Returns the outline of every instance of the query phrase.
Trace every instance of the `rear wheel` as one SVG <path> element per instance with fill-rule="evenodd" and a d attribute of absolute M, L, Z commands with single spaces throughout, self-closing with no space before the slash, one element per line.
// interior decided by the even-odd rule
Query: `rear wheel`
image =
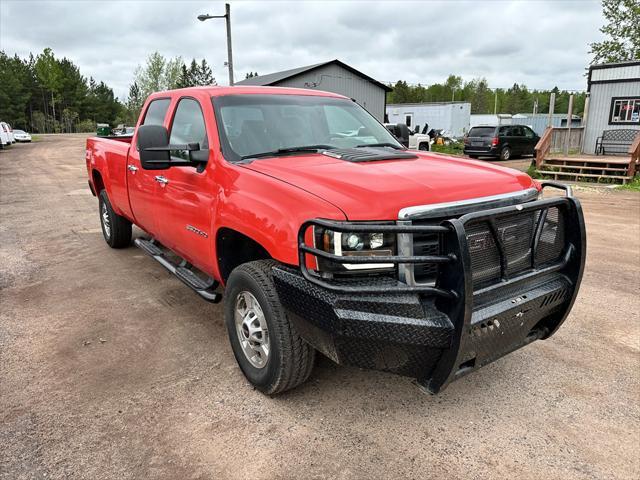
<path fill-rule="evenodd" d="M 503 147 L 500 153 L 500 160 L 508 160 L 511 158 L 512 154 L 510 147 L 506 146 L 504 147 Z"/>
<path fill-rule="evenodd" d="M 278 298 L 272 277 L 272 269 L 277 263 L 272 260 L 261 260 L 243 264 L 235 269 L 229 277 L 225 292 L 225 321 L 234 355 L 243 373 L 250 383 L 265 394 L 277 394 L 293 388 L 303 383 L 310 376 L 315 360 L 315 350 L 300 337 L 290 323 Z"/>
<path fill-rule="evenodd" d="M 109 200 L 106 191 L 102 190 L 99 195 L 99 211 L 102 230 L 105 241 L 112 248 L 123 248 L 129 246 L 132 238 L 132 224 L 125 218 L 115 213 L 112 208 Z"/>
<path fill-rule="evenodd" d="M 418 149 L 421 151 L 429 151 L 429 144 L 424 142 L 419 144 Z"/>

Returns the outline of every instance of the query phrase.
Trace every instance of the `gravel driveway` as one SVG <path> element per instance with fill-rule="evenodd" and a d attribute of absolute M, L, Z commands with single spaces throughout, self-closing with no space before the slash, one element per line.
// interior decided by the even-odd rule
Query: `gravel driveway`
<path fill-rule="evenodd" d="M 588 261 L 582 289 L 571 316 L 554 338 L 530 345 L 457 382 L 437 397 L 424 394 L 408 378 L 338 366 L 322 357 L 307 385 L 276 398 L 265 397 L 247 384 L 236 365 L 224 330 L 221 306 L 205 303 L 135 247 L 119 251 L 108 249 L 101 236 L 96 200 L 87 190 L 83 136 L 44 136 L 39 142 L 0 151 L 0 479 L 43 478 L 129 479 L 393 478 L 628 479 L 640 477 L 640 194 L 599 189 L 580 190 L 588 228 Z"/>

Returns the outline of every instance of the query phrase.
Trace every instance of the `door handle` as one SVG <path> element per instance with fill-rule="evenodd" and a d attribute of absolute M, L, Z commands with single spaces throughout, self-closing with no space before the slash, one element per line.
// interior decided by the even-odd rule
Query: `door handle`
<path fill-rule="evenodd" d="M 166 177 L 162 176 L 158 175 L 160 176 L 155 176 L 155 181 L 156 181 L 162 185 L 160 186 L 164 186 L 169 183 L 169 181 Z"/>
<path fill-rule="evenodd" d="M 133 165 L 128 165 L 127 167 L 129 171 L 132 171 L 130 172 L 135 173 L 138 169 L 139 168 Z"/>

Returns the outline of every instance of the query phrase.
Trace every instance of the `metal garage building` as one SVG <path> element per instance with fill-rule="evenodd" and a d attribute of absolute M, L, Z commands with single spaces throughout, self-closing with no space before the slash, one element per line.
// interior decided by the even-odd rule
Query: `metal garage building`
<path fill-rule="evenodd" d="M 237 82 L 236 85 L 249 85 L 291 87 L 322 90 L 340 94 L 353 99 L 382 122 L 384 118 L 386 99 L 386 93 L 392 91 L 390 87 L 372 78 L 339 60 L 335 59 L 331 61 L 250 78 Z"/>
<path fill-rule="evenodd" d="M 462 137 L 467 133 L 470 127 L 470 118 L 471 104 L 468 102 L 431 102 L 427 103 L 388 104 L 386 109 L 387 117 L 389 123 L 406 123 L 412 130 L 419 125 L 423 130 L 425 123 L 429 125 L 429 129 L 441 129 L 449 132 L 452 136 L 457 138 Z"/>
<path fill-rule="evenodd" d="M 593 153 L 595 149 L 596 139 L 602 135 L 603 130 L 625 129 L 640 130 L 640 61 L 627 62 L 593 65 L 589 68 L 588 81 L 589 103 L 582 149 L 584 153 Z"/>

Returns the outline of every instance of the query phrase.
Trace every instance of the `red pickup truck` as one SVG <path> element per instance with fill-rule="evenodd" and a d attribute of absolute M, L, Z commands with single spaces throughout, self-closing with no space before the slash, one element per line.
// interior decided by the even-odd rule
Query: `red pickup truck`
<path fill-rule="evenodd" d="M 91 191 L 98 197 L 103 236 L 112 249 L 131 245 L 133 223 L 147 233 L 134 242 L 204 299 L 218 303 L 224 285 L 224 316 L 233 351 L 243 373 L 255 387 L 270 395 L 298 386 L 310 376 L 317 350 L 336 362 L 411 376 L 433 394 L 458 378 L 533 341 L 550 337 L 567 317 L 577 294 L 585 262 L 585 228 L 580 205 L 567 186 L 551 182 L 536 182 L 523 173 L 482 162 L 405 149 L 387 129 L 354 101 L 335 94 L 308 90 L 262 87 L 201 87 L 155 93 L 147 99 L 132 137 L 87 139 L 86 163 Z M 542 195 L 553 188 L 561 195 Z"/>

